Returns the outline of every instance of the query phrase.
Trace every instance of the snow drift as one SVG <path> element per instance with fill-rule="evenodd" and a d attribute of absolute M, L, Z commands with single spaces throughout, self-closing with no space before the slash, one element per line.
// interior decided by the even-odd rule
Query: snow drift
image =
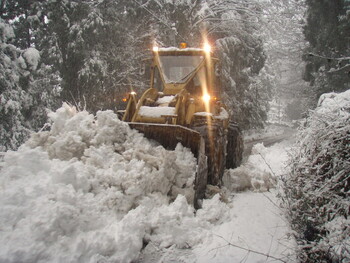
<path fill-rule="evenodd" d="M 223 179 L 224 186 L 230 190 L 230 191 L 237 192 L 248 190 L 253 190 L 259 192 L 264 192 L 276 187 L 278 181 L 278 177 L 285 172 L 286 163 L 288 159 L 288 156 L 285 150 L 285 145 L 281 144 L 277 144 L 271 147 L 273 151 L 270 150 L 263 145 L 263 143 L 260 143 L 253 146 L 251 155 L 248 157 L 247 161 L 237 168 L 226 170 Z"/>
<path fill-rule="evenodd" d="M 0 182 L 1 187 L 0 198 L 0 262 L 130 262 L 138 257 L 140 250 L 148 244 L 160 247 L 175 246 L 179 248 L 187 248 L 198 244 L 208 233 L 211 226 L 227 216 L 227 208 L 217 197 L 203 202 L 203 208 L 195 213 L 191 202 L 193 198 L 193 183 L 196 166 L 196 160 L 190 151 L 180 145 L 172 152 L 144 138 L 140 133 L 130 129 L 128 125 L 118 120 L 116 115 L 111 111 L 100 111 L 94 116 L 86 112 L 77 112 L 75 108 L 65 105 L 49 116 L 53 123 L 50 131 L 43 131 L 33 134 L 30 140 L 16 152 L 8 152 L 4 158 L 4 167 L 1 171 Z"/>

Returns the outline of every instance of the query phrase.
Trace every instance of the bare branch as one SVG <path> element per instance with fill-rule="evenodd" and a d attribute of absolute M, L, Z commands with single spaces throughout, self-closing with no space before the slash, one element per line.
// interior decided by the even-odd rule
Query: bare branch
<path fill-rule="evenodd" d="M 286 261 L 281 258 L 280 258 L 261 252 L 255 250 L 242 247 L 238 245 L 232 243 L 227 240 L 223 237 L 219 235 L 214 235 L 220 238 L 226 242 L 227 244 L 224 245 L 210 250 L 210 251 L 221 248 L 228 246 L 236 247 L 237 248 L 247 251 L 248 253 L 252 253 L 257 254 L 264 256 L 268 258 L 271 258 L 281 262 L 287 263 L 287 261 Z"/>

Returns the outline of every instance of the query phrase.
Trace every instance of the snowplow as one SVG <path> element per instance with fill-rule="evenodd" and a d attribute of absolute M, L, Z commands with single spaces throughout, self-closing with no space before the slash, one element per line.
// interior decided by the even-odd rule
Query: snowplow
<path fill-rule="evenodd" d="M 225 168 L 235 168 L 241 164 L 243 148 L 243 141 L 240 130 L 236 123 L 232 122 L 227 110 L 220 97 L 221 91 L 220 83 L 217 72 L 218 59 L 212 56 L 211 47 L 207 44 L 202 48 L 188 48 L 184 43 L 178 48 L 173 47 L 167 48 L 154 47 L 150 64 L 150 86 L 138 100 L 135 91 L 128 94 L 126 109 L 123 111 L 122 120 L 128 123 L 130 127 L 143 133 L 148 138 L 157 141 L 166 148 L 174 149 L 178 143 L 190 149 L 197 159 L 197 168 L 194 186 L 195 193 L 194 200 L 194 208 L 200 208 L 200 200 L 204 198 L 207 184 L 221 187 L 222 179 Z"/>

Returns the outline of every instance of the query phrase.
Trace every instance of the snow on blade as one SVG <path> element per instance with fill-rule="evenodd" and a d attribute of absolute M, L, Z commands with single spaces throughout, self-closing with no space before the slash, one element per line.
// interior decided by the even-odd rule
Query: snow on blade
<path fill-rule="evenodd" d="M 159 48 L 159 51 L 162 52 L 180 51 L 185 52 L 195 52 L 204 51 L 204 49 L 198 48 L 186 48 L 182 49 L 174 47 L 168 47 L 166 48 Z"/>
<path fill-rule="evenodd" d="M 203 208 L 214 202 L 219 203 L 211 206 L 211 213 L 194 214 L 194 209 L 189 200 L 193 198 L 193 183 L 196 166 L 196 160 L 190 151 L 180 145 L 173 151 L 167 151 L 163 147 L 152 144 L 139 133 L 129 128 L 127 124 L 120 121 L 112 111 L 100 111 L 94 116 L 84 111 L 79 112 L 65 104 L 50 116 L 53 122 L 51 130 L 33 134 L 30 140 L 16 152 L 7 152 L 4 158 L 4 166 L 0 172 L 0 206 L 0 262 L 130 262 L 136 260 L 142 247 L 148 243 L 161 248 L 172 246 L 180 248 L 196 245 L 207 236 L 212 225 L 227 216 L 225 206 L 218 199 L 204 200 Z"/>
<path fill-rule="evenodd" d="M 170 96 L 165 96 L 158 99 L 156 103 L 159 105 L 167 105 L 176 97 L 172 95 Z"/>

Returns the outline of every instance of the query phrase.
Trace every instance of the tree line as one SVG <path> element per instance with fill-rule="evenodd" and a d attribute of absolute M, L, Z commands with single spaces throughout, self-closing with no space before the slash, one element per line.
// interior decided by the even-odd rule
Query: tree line
<path fill-rule="evenodd" d="M 0 13 L 2 33 L 0 54 L 2 59 L 1 84 L 1 139 L 2 149 L 16 149 L 28 135 L 29 131 L 40 129 L 46 121 L 46 110 L 56 110 L 64 100 L 79 108 L 94 112 L 99 110 L 120 108 L 124 94 L 132 89 L 140 93 L 146 89 L 149 81 L 143 76 L 139 74 L 141 61 L 149 56 L 152 45 L 157 42 L 160 46 L 173 46 L 186 41 L 190 47 L 199 47 L 206 38 L 215 46 L 215 53 L 223 61 L 222 80 L 225 92 L 224 97 L 235 120 L 241 123 L 245 128 L 261 126 L 266 118 L 266 109 L 268 105 L 268 87 L 257 84 L 256 76 L 264 65 L 265 57 L 258 33 L 258 22 L 255 18 L 260 6 L 254 2 L 184 0 L 180 1 L 156 0 L 149 1 L 137 0 L 68 1 L 64 0 L 51 0 L 47 1 L 0 1 Z M 33 60 L 34 50 L 37 54 L 34 67 L 27 58 Z"/>
<path fill-rule="evenodd" d="M 328 90 L 342 90 L 348 88 L 346 58 L 349 47 L 348 40 L 349 14 L 345 12 L 349 2 L 345 0 L 336 0 L 337 4 L 332 6 L 333 1 L 289 1 L 251 0 L 247 1 L 207 0 L 182 0 L 178 1 L 164 0 L 78 0 L 34 0 L 30 1 L 0 0 L 0 68 L 0 111 L 1 117 L 0 130 L 1 150 L 16 149 L 28 136 L 30 132 L 39 130 L 47 120 L 47 111 L 57 109 L 64 102 L 68 102 L 81 110 L 85 109 L 93 113 L 99 110 L 121 108 L 123 96 L 132 89 L 141 94 L 147 88 L 149 81 L 146 77 L 140 74 L 140 62 L 149 56 L 152 45 L 156 43 L 161 46 L 175 46 L 182 42 L 187 42 L 190 47 L 199 47 L 206 38 L 214 47 L 215 55 L 222 61 L 221 80 L 224 92 L 222 96 L 234 119 L 245 129 L 263 127 L 269 108 L 269 101 L 279 88 L 276 82 L 278 63 L 284 63 L 267 42 L 282 23 L 288 23 L 288 19 L 280 19 L 286 14 L 292 14 L 295 8 L 306 3 L 309 8 L 304 33 L 310 44 L 305 54 L 306 67 L 303 77 L 312 84 L 305 96 L 312 98 L 310 105 L 316 101 L 319 94 Z M 316 25 L 317 16 L 322 16 L 322 28 Z M 306 91 L 303 85 L 300 91 L 293 92 L 296 97 Z M 335 25 L 336 32 L 330 32 Z M 296 36 L 292 31 L 291 37 Z"/>

